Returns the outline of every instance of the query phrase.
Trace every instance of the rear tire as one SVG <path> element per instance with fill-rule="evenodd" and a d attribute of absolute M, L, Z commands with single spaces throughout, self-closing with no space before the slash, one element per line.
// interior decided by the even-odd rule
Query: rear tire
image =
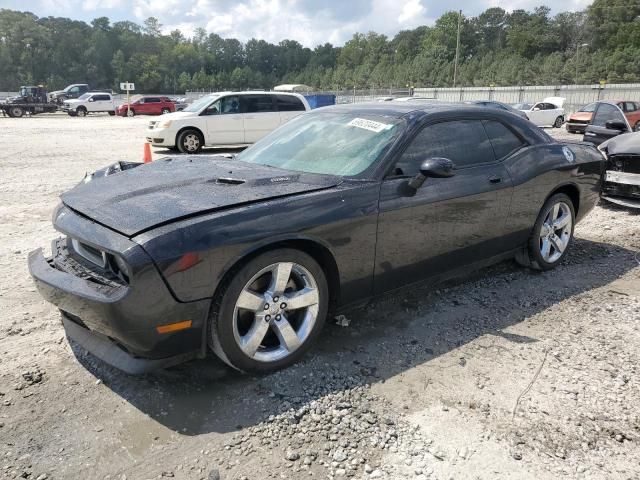
<path fill-rule="evenodd" d="M 564 122 L 564 118 L 562 116 L 558 116 L 553 124 L 554 128 L 561 128 Z"/>
<path fill-rule="evenodd" d="M 110 111 L 108 112 L 109 116 L 115 116 L 116 112 L 114 111 Z"/>
<path fill-rule="evenodd" d="M 328 304 L 328 286 L 324 272 L 318 263 L 308 254 L 294 249 L 279 249 L 266 252 L 241 265 L 220 288 L 212 304 L 208 328 L 208 339 L 211 349 L 227 364 L 243 372 L 266 373 L 290 366 L 299 360 L 308 350 L 321 332 L 326 317 Z"/>
<path fill-rule="evenodd" d="M 552 196 L 544 204 L 535 223 L 524 254 L 525 258 L 517 257 L 517 261 L 521 264 L 539 270 L 546 271 L 556 267 L 562 260 L 566 254 L 573 238 L 573 234 L 575 223 L 575 211 L 573 203 L 567 195 L 560 193 Z"/>
<path fill-rule="evenodd" d="M 176 143 L 177 147 L 181 153 L 189 154 L 193 154 L 197 153 L 201 151 L 204 144 L 204 140 L 201 134 L 197 130 L 193 129 L 187 129 L 182 132 L 178 135 Z"/>
<path fill-rule="evenodd" d="M 161 110 L 161 114 L 166 114 L 171 113 L 169 109 L 168 108 L 164 108 Z"/>

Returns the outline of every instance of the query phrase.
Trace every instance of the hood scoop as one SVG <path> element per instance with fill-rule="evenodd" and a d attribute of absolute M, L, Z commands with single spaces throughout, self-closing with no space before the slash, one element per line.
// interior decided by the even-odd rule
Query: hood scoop
<path fill-rule="evenodd" d="M 219 177 L 216 181 L 215 183 L 219 184 L 228 185 L 239 185 L 243 184 L 247 181 L 243 179 L 232 178 L 228 177 Z"/>

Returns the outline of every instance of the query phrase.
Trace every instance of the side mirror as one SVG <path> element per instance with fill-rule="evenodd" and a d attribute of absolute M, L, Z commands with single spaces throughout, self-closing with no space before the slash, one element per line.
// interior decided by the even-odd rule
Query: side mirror
<path fill-rule="evenodd" d="M 453 176 L 455 167 L 454 163 L 447 158 L 435 157 L 434 158 L 430 158 L 423 161 L 420 168 L 420 172 L 414 178 L 409 181 L 409 186 L 416 190 L 422 186 L 422 185 L 428 177 L 435 178 L 447 178 Z"/>
<path fill-rule="evenodd" d="M 620 120 L 610 120 L 605 123 L 606 130 L 607 129 L 616 130 L 623 131 L 623 132 L 627 131 L 627 126 L 625 122 Z"/>
<path fill-rule="evenodd" d="M 94 102 L 94 100 L 95 99 L 91 98 L 87 101 L 92 102 Z"/>
<path fill-rule="evenodd" d="M 532 111 L 538 111 L 542 110 L 538 107 L 536 107 L 532 109 L 534 110 Z"/>

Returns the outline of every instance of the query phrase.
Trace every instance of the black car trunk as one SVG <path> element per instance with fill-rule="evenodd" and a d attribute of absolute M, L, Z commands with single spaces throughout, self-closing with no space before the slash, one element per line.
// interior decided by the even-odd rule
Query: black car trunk
<path fill-rule="evenodd" d="M 290 172 L 272 167 L 221 159 L 221 157 L 168 158 L 127 170 L 96 178 L 92 181 L 80 184 L 61 197 L 64 204 L 84 216 L 130 237 L 157 226 L 196 215 L 239 206 L 245 204 L 333 187 L 340 182 L 340 177 Z"/>

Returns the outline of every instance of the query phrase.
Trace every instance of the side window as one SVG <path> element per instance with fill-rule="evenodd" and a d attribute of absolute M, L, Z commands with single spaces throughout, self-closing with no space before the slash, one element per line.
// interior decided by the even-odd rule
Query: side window
<path fill-rule="evenodd" d="M 210 105 L 203 113 L 203 115 L 233 114 L 240 113 L 240 102 L 238 96 L 228 96 L 217 100 Z"/>
<path fill-rule="evenodd" d="M 421 162 L 431 157 L 443 157 L 452 160 L 457 169 L 496 161 L 493 149 L 481 120 L 455 120 L 429 125 L 419 132 L 397 162 L 393 175 L 407 175 L 412 176 L 418 173 Z"/>
<path fill-rule="evenodd" d="M 545 108 L 545 107 L 544 103 L 538 103 L 534 105 L 532 110 L 537 110 L 535 109 L 544 110 Z"/>
<path fill-rule="evenodd" d="M 244 111 L 247 113 L 257 113 L 274 112 L 275 110 L 273 103 L 273 99 L 271 95 L 247 95 L 243 97 L 245 103 L 245 107 Z"/>
<path fill-rule="evenodd" d="M 636 109 L 636 104 L 633 102 L 624 102 L 624 106 L 623 111 L 626 112 L 634 112 L 637 108 Z"/>
<path fill-rule="evenodd" d="M 513 152 L 525 145 L 525 144 L 519 137 L 503 124 L 497 121 L 487 120 L 488 121 L 483 121 L 486 131 L 494 150 L 496 159 L 503 159 Z"/>
<path fill-rule="evenodd" d="M 159 103 L 160 101 L 160 99 L 155 97 L 149 97 L 145 99 L 145 103 Z"/>
<path fill-rule="evenodd" d="M 304 111 L 305 107 L 298 97 L 287 95 L 276 95 L 276 99 L 277 107 L 279 111 Z"/>
<path fill-rule="evenodd" d="M 613 120 L 618 121 L 625 121 L 624 117 L 620 111 L 616 106 L 606 103 L 599 104 L 599 106 L 593 118 L 592 125 L 597 126 L 605 127 L 607 121 Z"/>
<path fill-rule="evenodd" d="M 111 99 L 109 95 L 96 95 L 93 97 L 95 101 L 110 101 Z"/>
<path fill-rule="evenodd" d="M 72 87 L 69 91 L 70 94 L 74 94 L 79 93 L 80 88 L 78 87 Z"/>

